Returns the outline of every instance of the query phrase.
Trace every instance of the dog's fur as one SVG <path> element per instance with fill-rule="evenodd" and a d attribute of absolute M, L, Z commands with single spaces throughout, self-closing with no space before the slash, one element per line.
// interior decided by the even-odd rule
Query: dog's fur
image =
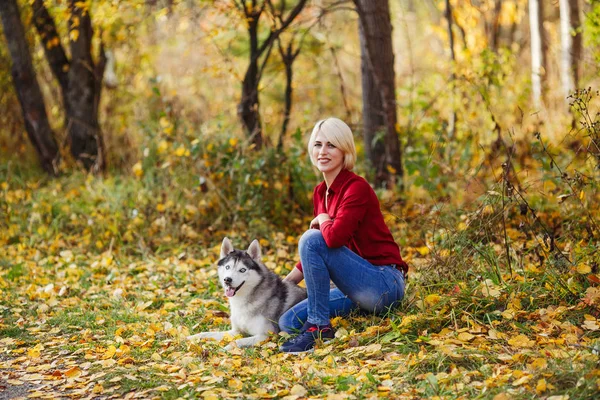
<path fill-rule="evenodd" d="M 211 338 L 219 341 L 226 335 L 234 336 L 241 334 L 248 336 L 234 341 L 238 347 L 246 347 L 253 346 L 265 340 L 270 332 L 279 333 L 278 321 L 281 315 L 291 307 L 306 298 L 306 289 L 302 288 L 291 282 L 284 281 L 261 262 L 261 250 L 258 241 L 254 240 L 250 245 L 247 251 L 236 250 L 228 238 L 224 238 L 218 263 L 218 272 L 219 280 L 229 300 L 230 310 L 231 330 L 223 332 L 205 332 L 190 336 L 187 339 Z M 230 345 L 225 349 L 233 347 Z"/>

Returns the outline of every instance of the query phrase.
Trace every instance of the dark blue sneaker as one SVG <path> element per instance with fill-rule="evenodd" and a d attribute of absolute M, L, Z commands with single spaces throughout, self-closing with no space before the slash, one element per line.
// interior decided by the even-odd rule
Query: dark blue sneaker
<path fill-rule="evenodd" d="M 330 324 L 322 326 L 318 326 L 307 322 L 303 327 L 299 335 L 287 341 L 280 346 L 280 351 L 285 353 L 294 354 L 303 353 L 313 351 L 316 341 L 320 340 L 324 342 L 331 340 L 335 337 L 335 333 Z"/>

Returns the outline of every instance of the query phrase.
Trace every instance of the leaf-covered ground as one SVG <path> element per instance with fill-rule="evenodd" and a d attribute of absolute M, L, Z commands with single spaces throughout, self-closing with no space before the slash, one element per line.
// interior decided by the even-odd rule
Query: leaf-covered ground
<path fill-rule="evenodd" d="M 255 233 L 245 230 L 194 229 L 185 219 L 203 218 L 192 206 L 149 193 L 143 201 L 138 179 L 93 178 L 76 174 L 59 180 L 7 179 L 0 183 L 0 397 L 55 398 L 363 398 L 372 397 L 409 398 L 529 398 L 576 399 L 596 397 L 600 390 L 600 313 L 600 291 L 596 248 L 593 239 L 562 233 L 559 252 L 537 224 L 554 219 L 553 211 L 535 213 L 497 192 L 489 190 L 481 207 L 471 211 L 448 211 L 438 205 L 426 206 L 417 201 L 400 203 L 384 196 L 382 202 L 394 234 L 404 245 L 402 251 L 412 268 L 406 297 L 401 307 L 382 317 L 358 315 L 333 321 L 337 329 L 336 339 L 305 356 L 279 354 L 277 347 L 286 338 L 275 335 L 261 347 L 224 352 L 223 343 L 207 342 L 192 344 L 184 340 L 188 334 L 228 327 L 227 301 L 216 281 L 215 259 L 222 236 L 228 235 L 237 247 L 246 247 Z M 285 232 L 272 231 L 260 238 L 267 265 L 283 276 L 296 262 L 296 244 L 302 229 L 294 227 Z M 583 222 L 572 219 L 573 229 Z M 598 195 L 585 201 L 598 203 Z M 506 264 L 507 249 L 512 261 Z"/>

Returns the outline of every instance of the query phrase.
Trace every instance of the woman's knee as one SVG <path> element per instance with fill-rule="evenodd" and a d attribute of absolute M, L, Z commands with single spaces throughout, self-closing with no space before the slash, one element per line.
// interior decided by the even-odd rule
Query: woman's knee
<path fill-rule="evenodd" d="M 320 230 L 316 229 L 308 229 L 301 237 L 299 243 L 299 248 L 300 252 L 306 249 L 312 249 L 312 250 L 321 248 L 326 245 L 325 241 L 322 234 Z"/>

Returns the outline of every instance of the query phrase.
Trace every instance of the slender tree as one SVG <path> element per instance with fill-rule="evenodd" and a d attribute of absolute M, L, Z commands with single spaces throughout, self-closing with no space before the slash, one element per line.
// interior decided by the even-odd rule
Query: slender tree
<path fill-rule="evenodd" d="M 450 79 L 453 86 L 456 77 L 454 72 L 456 57 L 454 46 L 453 19 L 452 8 L 449 0 L 445 0 L 445 15 L 447 22 L 447 28 L 449 40 L 449 44 L 450 56 L 452 64 L 452 71 Z M 455 95 L 454 93 L 455 91 L 453 87 L 452 100 L 452 112 L 451 117 L 449 123 L 448 136 L 452 139 L 455 135 L 455 129 L 456 125 L 457 115 L 454 102 Z"/>
<path fill-rule="evenodd" d="M 59 38 L 54 20 L 46 8 L 43 0 L 34 0 L 32 4 L 34 15 L 33 21 L 44 45 L 45 54 L 52 71 L 61 89 L 68 140 L 71 152 L 75 159 L 81 162 L 87 170 L 102 170 L 105 165 L 104 147 L 98 119 L 98 114 L 103 75 L 106 63 L 106 57 L 102 44 L 98 61 L 94 62 L 92 54 L 92 43 L 93 31 L 88 3 L 72 0 L 68 2 L 69 16 L 68 25 L 69 29 L 70 59 L 68 58 Z"/>
<path fill-rule="evenodd" d="M 578 87 L 579 71 L 579 59 L 581 51 L 581 33 L 577 32 L 580 26 L 579 9 L 579 5 L 577 0 L 559 0 L 560 9 L 561 63 L 561 80 L 563 91 L 565 98 L 570 94 Z"/>
<path fill-rule="evenodd" d="M 285 69 L 286 82 L 284 99 L 285 99 L 284 117 L 277 147 L 281 150 L 283 147 L 283 143 L 287 130 L 291 114 L 293 95 L 293 64 L 300 52 L 301 44 L 294 50 L 294 42 L 293 38 L 285 47 L 282 43 L 280 39 L 277 40 L 280 55 Z"/>
<path fill-rule="evenodd" d="M 383 112 L 385 119 L 385 129 L 384 142 L 385 166 L 376 160 L 371 160 L 377 169 L 376 184 L 382 184 L 384 179 L 389 188 L 394 182 L 394 177 L 402 177 L 403 171 L 401 156 L 401 146 L 396 126 L 397 120 L 395 90 L 394 55 L 392 43 L 392 28 L 388 0 L 353 0 L 359 16 L 359 21 L 361 28 L 363 44 L 361 48 L 365 53 L 365 60 L 381 99 L 381 111 L 373 110 L 377 115 Z M 377 127 L 365 127 L 365 132 L 368 128 L 373 132 L 377 132 Z M 377 116 L 371 120 L 377 124 Z M 368 116 L 363 115 L 363 119 L 370 120 Z"/>
<path fill-rule="evenodd" d="M 1 0 L 0 5 L 0 16 L 2 21 L 4 33 L 12 60 L 12 67 L 11 71 L 13 82 L 21 108 L 25 126 L 28 135 L 39 156 L 43 169 L 54 176 L 58 171 L 56 162 L 59 156 L 58 147 L 55 141 L 53 132 L 48 121 L 44 101 L 33 67 L 24 29 L 16 0 Z"/>
<path fill-rule="evenodd" d="M 529 0 L 529 13 L 530 27 L 531 43 L 532 87 L 534 107 L 539 108 L 541 104 L 544 93 L 544 87 L 545 61 L 546 63 L 544 51 L 545 41 L 543 29 L 543 10 L 542 1 L 538 0 Z"/>
<path fill-rule="evenodd" d="M 240 102 L 238 106 L 238 113 L 248 136 L 257 147 L 262 146 L 263 142 L 262 130 L 259 107 L 259 84 L 273 46 L 276 40 L 298 16 L 308 0 L 298 0 L 293 8 L 288 9 L 286 1 L 279 2 L 279 7 L 275 7 L 274 1 L 268 0 L 253 0 L 249 1 L 237 0 L 232 0 L 237 9 L 241 12 L 245 20 L 250 44 L 248 65 L 242 83 L 242 92 Z M 273 23 L 267 36 L 261 41 L 260 37 L 261 17 L 270 12 L 269 19 Z"/>
<path fill-rule="evenodd" d="M 497 53 L 499 46 L 500 34 L 501 32 L 500 19 L 502 8 L 502 0 L 494 0 L 494 7 L 491 26 L 490 33 L 490 45 L 493 51 Z M 448 0 L 446 0 L 446 1 L 448 5 Z"/>

